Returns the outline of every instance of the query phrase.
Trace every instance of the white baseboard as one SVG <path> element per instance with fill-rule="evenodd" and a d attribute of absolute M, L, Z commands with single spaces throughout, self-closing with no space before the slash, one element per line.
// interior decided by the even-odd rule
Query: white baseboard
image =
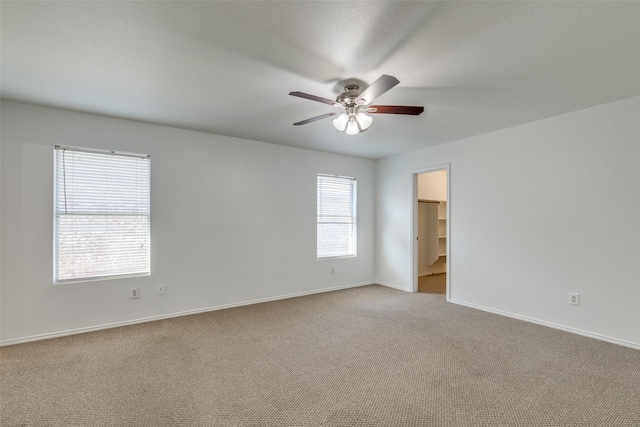
<path fill-rule="evenodd" d="M 377 282 L 363 282 L 359 283 L 345 285 L 302 292 L 288 294 L 272 297 L 262 298 L 235 303 L 225 304 L 197 309 L 131 320 L 68 330 L 50 333 L 42 334 L 7 340 L 0 340 L 0 347 L 25 343 L 42 340 L 108 329 L 177 317 L 207 312 L 242 306 L 255 304 L 310 295 L 375 284 Z"/>
<path fill-rule="evenodd" d="M 381 281 L 376 281 L 375 283 L 380 285 L 383 286 L 399 290 L 407 292 L 411 292 L 411 290 L 407 289 L 407 288 L 392 284 L 383 282 Z"/>
<path fill-rule="evenodd" d="M 455 299 L 450 299 L 449 302 L 455 304 L 464 306 L 516 319 L 564 331 L 603 341 L 635 349 L 640 350 L 640 344 L 635 343 L 585 331 L 578 329 L 532 318 L 482 306 Z"/>

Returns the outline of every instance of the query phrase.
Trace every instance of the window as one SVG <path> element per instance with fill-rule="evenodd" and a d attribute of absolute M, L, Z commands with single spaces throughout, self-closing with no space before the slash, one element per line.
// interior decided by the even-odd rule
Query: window
<path fill-rule="evenodd" d="M 55 183 L 54 208 L 55 214 L 54 237 L 54 281 L 59 282 L 146 275 L 150 274 L 150 157 L 143 155 L 70 147 L 55 146 Z"/>
<path fill-rule="evenodd" d="M 356 178 L 318 174 L 317 179 L 317 258 L 356 256 L 356 233 L 357 229 L 356 222 Z"/>

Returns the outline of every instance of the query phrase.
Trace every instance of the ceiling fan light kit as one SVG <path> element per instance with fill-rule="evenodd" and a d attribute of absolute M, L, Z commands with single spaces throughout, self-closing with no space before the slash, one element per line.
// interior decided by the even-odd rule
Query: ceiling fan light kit
<path fill-rule="evenodd" d="M 376 114 L 391 114 L 420 115 L 425 108 L 421 106 L 388 106 L 384 105 L 376 106 L 370 105 L 375 99 L 395 86 L 400 82 L 395 77 L 383 75 L 360 93 L 360 86 L 352 84 L 345 86 L 345 91 L 337 97 L 336 101 L 300 92 L 290 92 L 289 95 L 295 96 L 327 104 L 342 109 L 342 113 L 332 112 L 294 123 L 296 126 L 305 124 L 333 116 L 338 115 L 332 122 L 336 129 L 349 135 L 354 135 L 366 131 L 374 119 L 365 113 Z"/>
<path fill-rule="evenodd" d="M 335 128 L 340 131 L 346 131 L 347 134 L 352 135 L 362 132 L 368 129 L 372 122 L 373 121 L 371 117 L 362 112 L 359 112 L 357 108 L 348 107 L 346 112 L 339 115 L 333 122 Z"/>

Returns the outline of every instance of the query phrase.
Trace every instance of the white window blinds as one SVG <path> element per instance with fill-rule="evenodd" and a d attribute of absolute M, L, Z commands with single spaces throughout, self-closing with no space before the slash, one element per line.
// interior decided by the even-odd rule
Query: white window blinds
<path fill-rule="evenodd" d="M 319 174 L 317 178 L 317 258 L 352 256 L 356 256 L 356 199 L 356 178 L 335 176 Z"/>
<path fill-rule="evenodd" d="M 148 275 L 150 271 L 150 156 L 70 147 L 55 146 L 55 237 L 55 281 L 58 282 L 127 276 Z"/>

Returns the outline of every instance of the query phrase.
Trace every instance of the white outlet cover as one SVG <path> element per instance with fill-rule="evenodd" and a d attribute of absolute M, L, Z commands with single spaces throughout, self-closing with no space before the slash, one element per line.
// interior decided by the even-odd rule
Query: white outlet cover
<path fill-rule="evenodd" d="M 569 304 L 572 305 L 580 305 L 580 294 L 576 293 L 569 293 Z"/>

